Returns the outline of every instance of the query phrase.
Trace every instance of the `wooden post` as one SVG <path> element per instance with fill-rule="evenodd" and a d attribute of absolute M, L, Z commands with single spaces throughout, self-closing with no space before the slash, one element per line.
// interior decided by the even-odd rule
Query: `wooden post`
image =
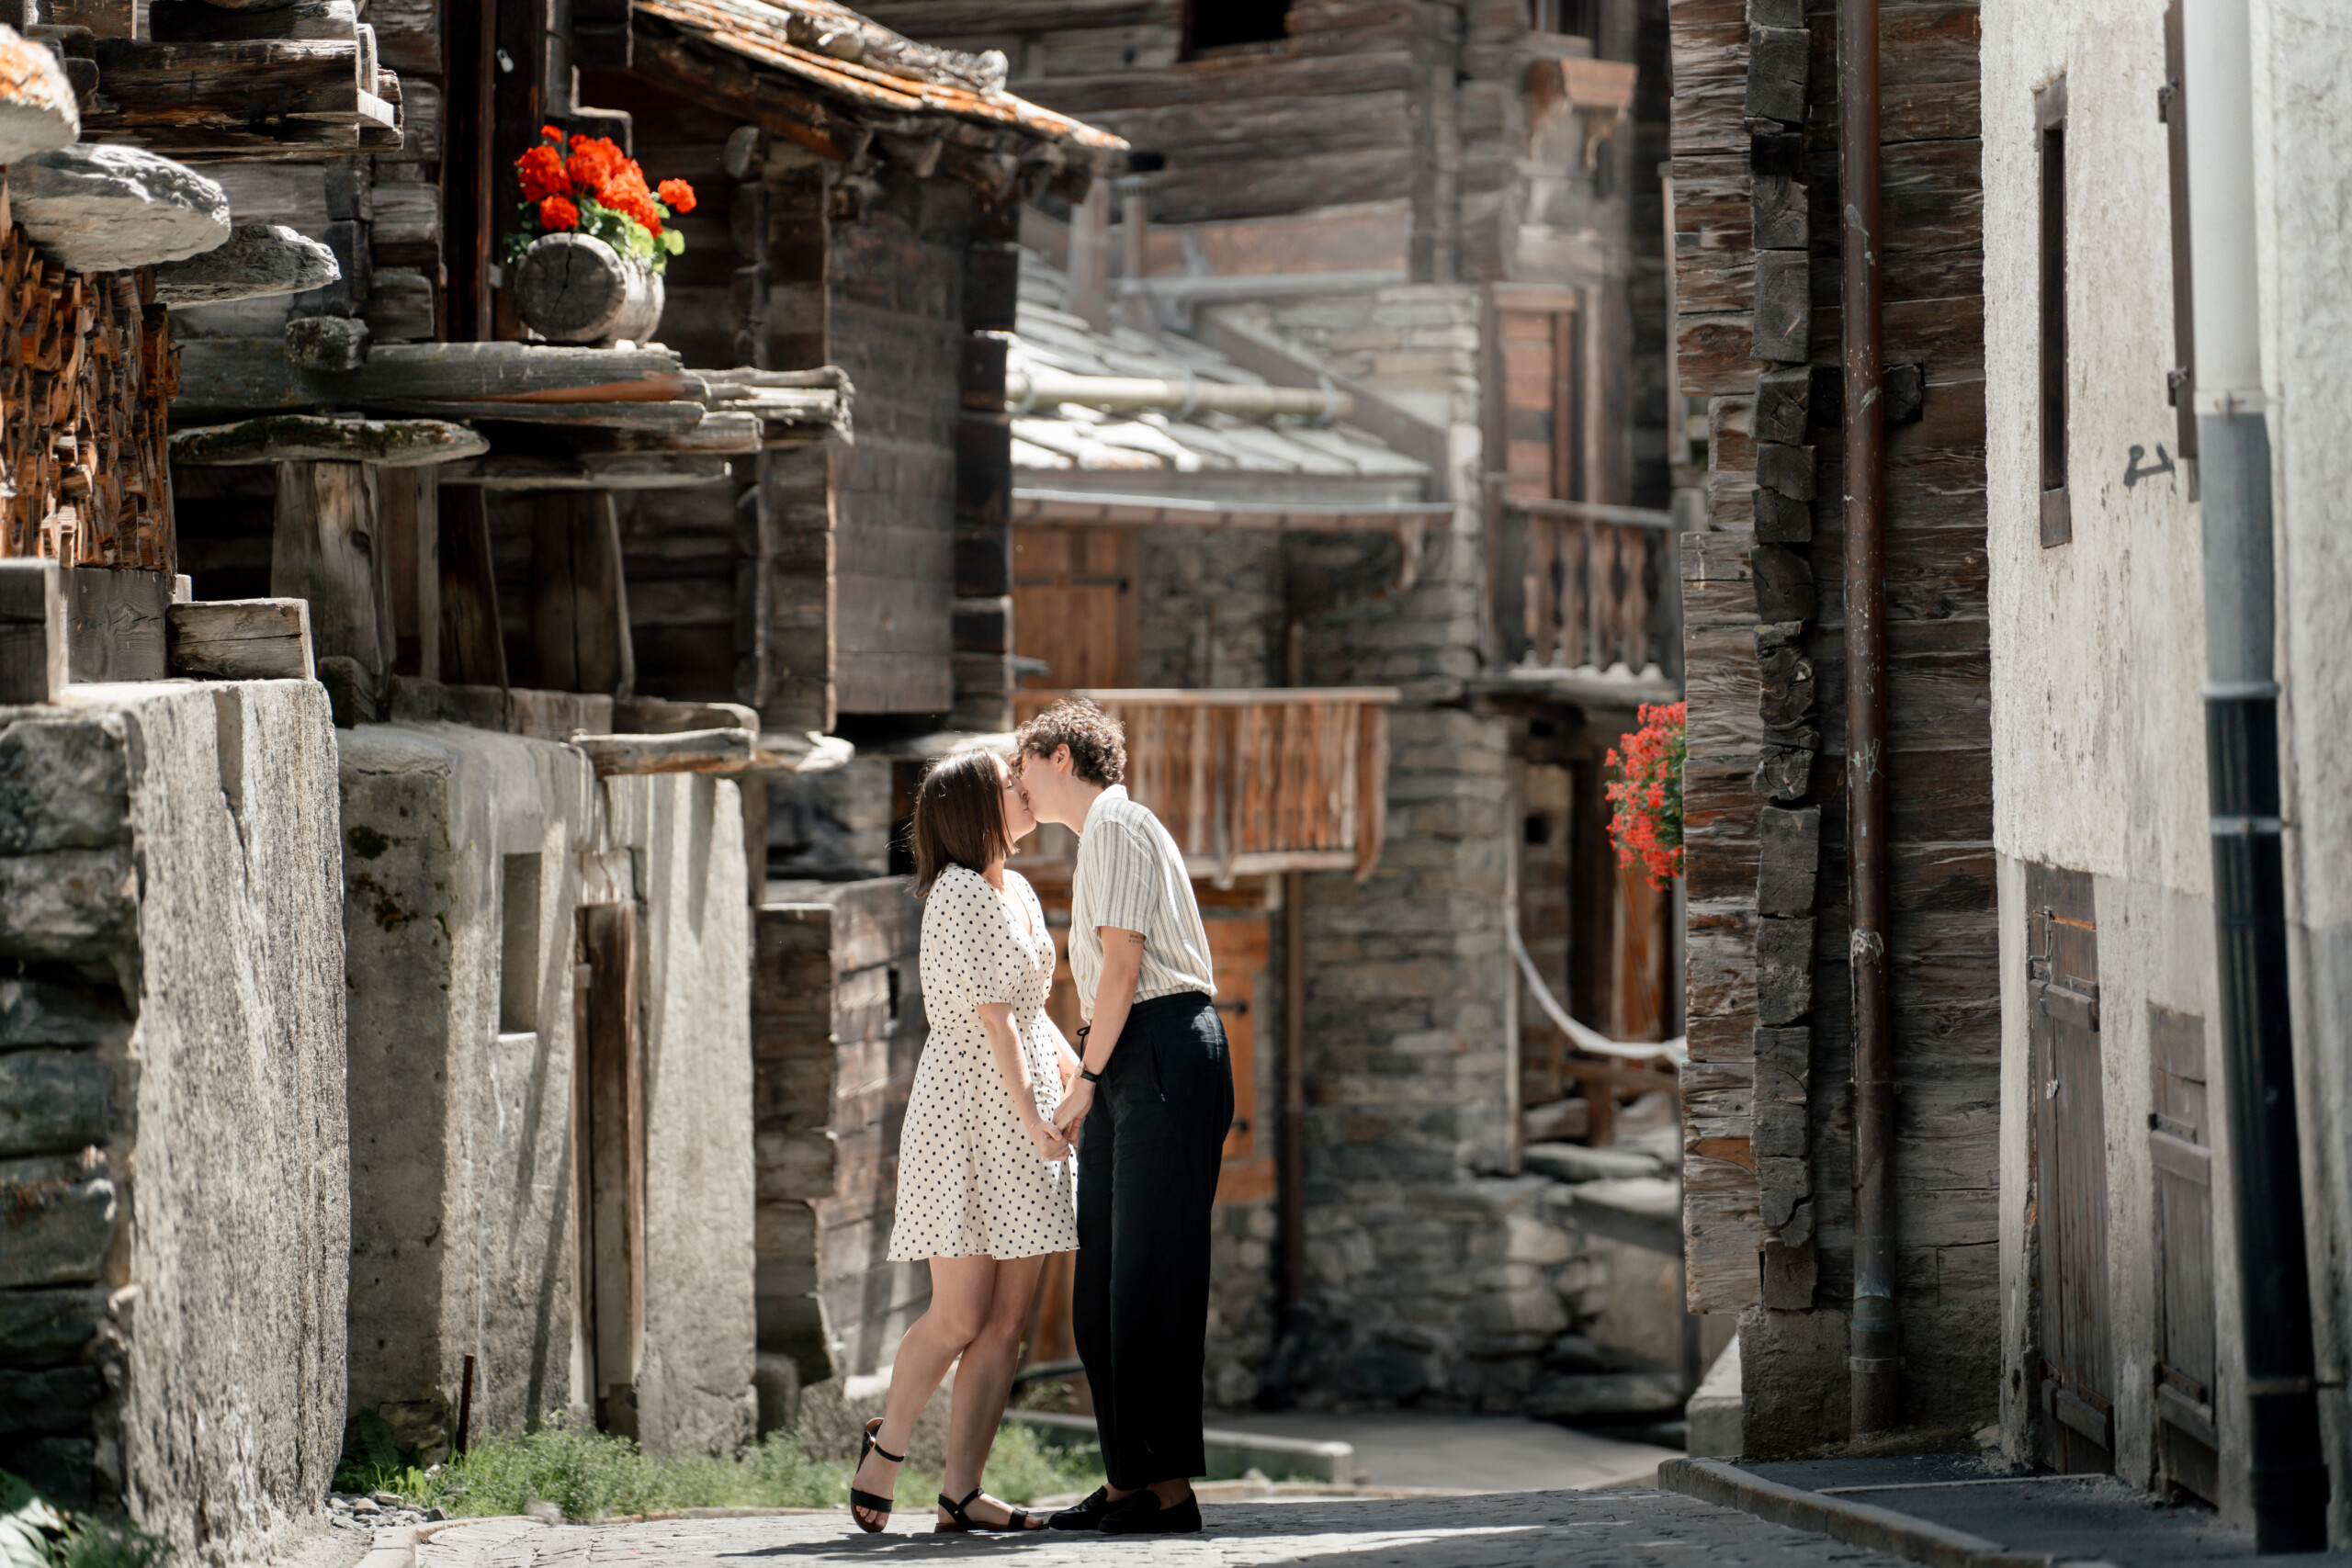
<path fill-rule="evenodd" d="M 136 568 L 74 567 L 62 572 L 67 604 L 70 679 L 85 682 L 146 681 L 164 678 L 166 671 L 164 613 L 173 599 L 174 573 Z"/>
<path fill-rule="evenodd" d="M 530 637 L 537 666 L 536 682 L 543 689 L 628 696 L 634 688 L 634 665 L 616 503 L 611 491 L 550 492 L 538 498 L 535 517 Z"/>
<path fill-rule="evenodd" d="M 438 507 L 441 679 L 449 683 L 507 687 L 509 682 L 484 493 L 478 486 L 453 486 Z"/>
<path fill-rule="evenodd" d="M 593 1262 L 591 1305 L 596 1407 L 601 1429 L 634 1438 L 639 1434 L 635 1383 L 643 1325 L 644 1258 L 642 1089 L 636 1026 L 637 1006 L 634 969 L 634 905 L 616 904 L 584 907 L 578 913 L 582 943 L 591 973 L 585 1016 L 589 1142 L 575 1156 L 586 1159 L 589 1174 L 589 1241 Z"/>
<path fill-rule="evenodd" d="M 272 597 L 300 597 L 310 602 L 311 636 L 317 658 L 346 657 L 357 661 L 368 690 L 380 693 L 393 668 L 394 654 L 388 568 L 380 544 L 375 475 L 368 464 L 334 461 L 278 463 L 271 577 Z"/>
<path fill-rule="evenodd" d="M 386 468 L 378 474 L 379 503 L 389 572 L 396 673 L 429 681 L 440 680 L 440 587 L 437 469 L 430 467 Z"/>
<path fill-rule="evenodd" d="M 59 699 L 68 680 L 65 593 L 56 562 L 36 558 L 0 558 L 0 704 L 53 703 Z"/>

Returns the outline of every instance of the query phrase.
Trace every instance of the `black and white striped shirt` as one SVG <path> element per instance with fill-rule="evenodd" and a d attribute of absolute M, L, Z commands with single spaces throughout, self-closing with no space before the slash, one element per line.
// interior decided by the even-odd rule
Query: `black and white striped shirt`
<path fill-rule="evenodd" d="M 1152 811 L 1133 802 L 1122 785 L 1105 789 L 1088 811 L 1073 876 L 1069 957 L 1083 1015 L 1091 1021 L 1103 966 L 1102 927 L 1142 932 L 1146 941 L 1134 1000 L 1139 1002 L 1188 990 L 1216 995 L 1211 952 L 1182 852 Z"/>

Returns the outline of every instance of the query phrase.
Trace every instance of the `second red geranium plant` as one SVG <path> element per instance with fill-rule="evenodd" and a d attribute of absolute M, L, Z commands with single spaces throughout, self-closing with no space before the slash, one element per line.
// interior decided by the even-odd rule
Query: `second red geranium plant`
<path fill-rule="evenodd" d="M 650 188 L 640 165 L 607 138 L 564 134 L 558 126 L 543 127 L 543 141 L 526 152 L 515 163 L 523 196 L 519 231 L 508 241 L 509 258 L 517 257 L 537 239 L 549 233 L 578 232 L 601 240 L 622 257 L 637 259 L 659 274 L 670 256 L 683 253 L 684 236 L 667 224 L 673 215 L 692 212 L 696 201 L 689 183 L 673 178 Z"/>

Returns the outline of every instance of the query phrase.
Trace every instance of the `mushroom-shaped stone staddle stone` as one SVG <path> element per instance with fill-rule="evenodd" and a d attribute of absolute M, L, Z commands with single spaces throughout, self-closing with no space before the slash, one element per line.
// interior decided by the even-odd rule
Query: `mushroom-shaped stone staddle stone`
<path fill-rule="evenodd" d="M 221 186 L 185 166 L 143 149 L 113 145 L 77 144 L 29 156 L 10 168 L 10 197 L 15 218 L 45 257 L 72 271 L 111 272 L 174 261 L 215 249 L 231 236 L 231 207 Z"/>
<path fill-rule="evenodd" d="M 0 24 L 0 165 L 10 164 L 28 155 L 71 145 L 79 139 L 80 126 L 76 97 L 63 68 L 47 45 L 24 39 L 12 28 Z"/>
<path fill-rule="evenodd" d="M 157 268 L 156 299 L 168 305 L 199 305 L 297 293 L 325 287 L 341 277 L 335 256 L 327 246 L 282 225 L 252 224 L 236 226 L 227 243 L 212 250 Z"/>

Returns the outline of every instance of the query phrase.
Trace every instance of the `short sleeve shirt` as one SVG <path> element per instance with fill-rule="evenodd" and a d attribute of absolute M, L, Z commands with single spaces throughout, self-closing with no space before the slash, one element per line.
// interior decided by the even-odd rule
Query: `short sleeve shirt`
<path fill-rule="evenodd" d="M 1181 851 L 1154 813 L 1132 801 L 1122 785 L 1105 789 L 1090 808 L 1080 838 L 1073 880 L 1069 957 L 1083 1014 L 1091 1021 L 1104 961 L 1101 928 L 1109 927 L 1142 932 L 1146 942 L 1134 1000 L 1139 1002 L 1187 991 L 1216 995 L 1210 948 Z"/>

